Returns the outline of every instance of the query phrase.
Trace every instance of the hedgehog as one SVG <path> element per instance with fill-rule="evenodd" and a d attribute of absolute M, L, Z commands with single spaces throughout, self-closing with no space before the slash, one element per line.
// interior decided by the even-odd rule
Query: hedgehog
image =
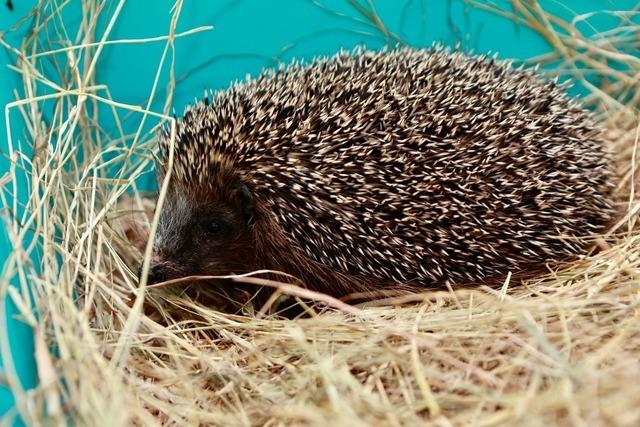
<path fill-rule="evenodd" d="M 174 154 L 166 197 L 159 219 L 148 282 L 155 283 L 187 276 L 220 276 L 266 270 L 285 273 L 307 288 L 339 298 L 382 291 L 411 291 L 453 284 L 468 285 L 504 280 L 507 274 L 525 275 L 578 258 L 612 218 L 613 176 L 598 127 L 577 101 L 566 95 L 564 85 L 537 76 L 535 72 L 486 56 L 471 56 L 436 46 L 428 49 L 406 48 L 373 51 L 362 48 L 304 62 L 297 61 L 266 71 L 210 95 L 186 108 L 182 118 L 176 119 L 174 138 L 166 126 L 159 134 L 160 155 L 159 182 L 167 178 L 170 150 Z M 213 280 L 201 286 L 217 286 Z"/>

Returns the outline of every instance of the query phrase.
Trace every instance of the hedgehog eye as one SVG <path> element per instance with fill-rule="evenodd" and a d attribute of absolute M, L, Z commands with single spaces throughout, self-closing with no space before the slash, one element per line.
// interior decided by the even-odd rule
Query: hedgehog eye
<path fill-rule="evenodd" d="M 222 230 L 222 225 L 220 221 L 216 220 L 211 220 L 206 224 L 206 228 L 207 232 L 211 237 L 216 236 L 220 234 Z"/>

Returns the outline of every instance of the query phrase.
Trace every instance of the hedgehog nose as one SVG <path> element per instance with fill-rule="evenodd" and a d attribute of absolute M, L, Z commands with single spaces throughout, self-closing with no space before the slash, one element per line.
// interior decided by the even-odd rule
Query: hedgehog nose
<path fill-rule="evenodd" d="M 167 280 L 167 273 L 165 269 L 162 264 L 158 263 L 150 263 L 149 270 L 147 278 L 147 284 L 149 285 L 158 283 L 163 282 Z M 141 281 L 142 276 L 142 264 L 138 275 Z"/>

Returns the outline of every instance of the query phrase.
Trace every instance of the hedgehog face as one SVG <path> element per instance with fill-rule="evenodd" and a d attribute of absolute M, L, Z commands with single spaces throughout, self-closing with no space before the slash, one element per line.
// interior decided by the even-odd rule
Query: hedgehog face
<path fill-rule="evenodd" d="M 204 199 L 186 193 L 180 188 L 171 188 L 163 205 L 154 242 L 152 259 L 147 283 L 151 284 L 189 276 L 217 276 L 244 273 L 251 270 L 254 257 L 251 242 L 251 225 L 254 213 L 253 199 L 246 185 L 237 181 L 225 186 L 226 190 L 211 195 Z"/>

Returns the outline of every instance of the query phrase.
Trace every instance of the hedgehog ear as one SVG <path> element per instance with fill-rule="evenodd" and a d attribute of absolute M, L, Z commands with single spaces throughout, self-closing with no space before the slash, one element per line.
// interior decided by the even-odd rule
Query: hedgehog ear
<path fill-rule="evenodd" d="M 255 216 L 255 205 L 253 196 L 248 186 L 241 181 L 237 181 L 232 188 L 232 194 L 238 205 L 246 222 L 248 225 L 252 224 Z"/>

